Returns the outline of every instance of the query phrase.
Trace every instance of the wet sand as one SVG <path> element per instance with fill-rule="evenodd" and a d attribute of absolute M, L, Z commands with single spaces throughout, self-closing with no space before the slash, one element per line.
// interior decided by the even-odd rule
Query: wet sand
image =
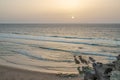
<path fill-rule="evenodd" d="M 4 66 L 0 66 L 0 80 L 83 80 L 79 78 L 81 77 L 77 75 L 72 75 L 72 76 L 64 74 L 59 74 L 47 73 L 39 72 L 31 71 L 20 69 L 10 67 Z"/>

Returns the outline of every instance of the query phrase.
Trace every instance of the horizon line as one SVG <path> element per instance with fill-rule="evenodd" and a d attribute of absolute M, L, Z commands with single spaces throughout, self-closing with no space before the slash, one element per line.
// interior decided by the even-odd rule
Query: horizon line
<path fill-rule="evenodd" d="M 92 23 L 88 22 L 84 23 L 48 23 L 50 22 L 46 23 L 37 23 L 33 22 L 33 23 L 28 22 L 22 23 L 24 22 L 12 23 L 5 23 L 7 22 L 1 23 L 0 21 L 0 24 L 120 24 L 120 21 L 119 23 L 117 22 L 106 22 L 94 23 L 90 22 Z"/>

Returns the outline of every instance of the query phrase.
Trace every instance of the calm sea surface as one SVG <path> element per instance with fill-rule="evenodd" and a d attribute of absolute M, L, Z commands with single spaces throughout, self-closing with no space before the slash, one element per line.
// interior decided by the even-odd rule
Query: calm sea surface
<path fill-rule="evenodd" d="M 46 72 L 57 73 L 62 73 L 60 72 L 67 73 L 77 73 L 76 67 L 77 67 L 74 62 L 73 55 L 81 55 L 85 58 L 88 59 L 89 56 L 94 57 L 97 61 L 106 63 L 111 61 L 114 60 L 116 55 L 120 54 L 120 25 L 118 24 L 0 24 L 0 65 L 4 65 L 14 67 L 31 70 L 36 71 Z"/>

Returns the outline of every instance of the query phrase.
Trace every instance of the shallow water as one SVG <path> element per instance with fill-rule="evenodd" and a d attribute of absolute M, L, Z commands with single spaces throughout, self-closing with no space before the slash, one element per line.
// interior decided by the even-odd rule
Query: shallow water
<path fill-rule="evenodd" d="M 0 27 L 0 64 L 9 66 L 38 71 L 56 73 L 62 72 L 65 73 L 77 73 L 76 67 L 78 66 L 74 64 L 73 55 L 82 55 L 82 56 L 87 59 L 89 55 L 90 56 L 94 57 L 97 61 L 106 63 L 111 61 L 115 59 L 115 56 L 119 54 L 120 52 L 120 25 L 118 24 L 1 24 Z"/>

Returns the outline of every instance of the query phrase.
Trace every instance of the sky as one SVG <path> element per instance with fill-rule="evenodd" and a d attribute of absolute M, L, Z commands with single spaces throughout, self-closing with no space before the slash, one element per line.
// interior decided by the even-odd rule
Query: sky
<path fill-rule="evenodd" d="M 0 23 L 120 23 L 120 0 L 0 0 Z"/>

